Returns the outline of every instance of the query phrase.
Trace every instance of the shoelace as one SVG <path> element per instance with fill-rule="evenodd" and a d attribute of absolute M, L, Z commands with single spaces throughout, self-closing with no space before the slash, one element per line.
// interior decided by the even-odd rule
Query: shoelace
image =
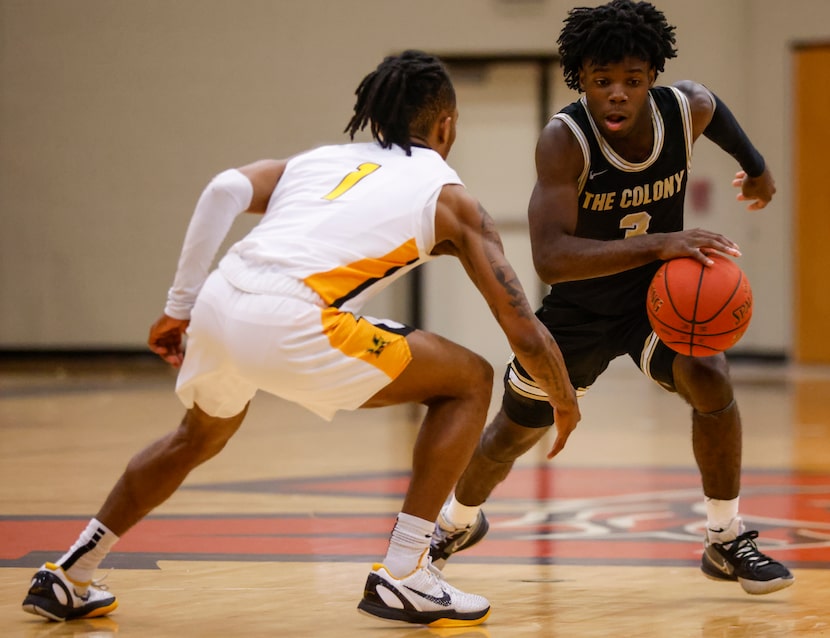
<path fill-rule="evenodd" d="M 110 568 L 100 579 L 93 578 L 89 583 L 85 594 L 79 594 L 76 588 L 78 585 L 70 579 L 68 575 L 64 572 L 64 574 L 74 595 L 81 599 L 83 601 L 88 601 L 90 594 L 90 589 L 95 588 L 104 591 L 108 591 L 108 585 L 103 583 L 112 571 Z"/>
<path fill-rule="evenodd" d="M 741 560 L 745 560 L 760 566 L 768 564 L 770 560 L 758 550 L 756 543 L 754 541 L 759 535 L 757 531 L 749 531 L 737 537 L 734 542 L 736 546 L 734 553 L 735 558 Z"/>
<path fill-rule="evenodd" d="M 100 579 L 93 578 L 88 586 L 86 593 L 82 595 L 77 593 L 73 586 L 73 591 L 83 602 L 88 602 L 91 594 L 90 589 L 95 588 L 104 591 L 108 591 L 108 586 L 103 582 L 109 575 L 112 570 L 107 571 Z"/>
<path fill-rule="evenodd" d="M 450 530 L 447 530 L 439 526 L 437 531 L 432 534 L 441 541 L 446 542 L 450 542 L 454 541 L 461 536 L 466 533 L 471 529 L 472 525 L 469 525 L 463 528 Z"/>
<path fill-rule="evenodd" d="M 443 540 L 448 543 L 454 542 L 464 535 L 469 529 L 465 528 L 464 529 L 452 531 L 445 534 Z"/>
<path fill-rule="evenodd" d="M 426 566 L 427 570 L 441 582 L 445 582 L 443 574 L 441 570 L 434 566 L 431 557 L 430 557 Z"/>
<path fill-rule="evenodd" d="M 108 591 L 108 585 L 104 583 L 112 571 L 112 569 L 110 569 L 100 578 L 97 579 L 93 578 L 90 583 L 90 587 L 94 587 L 104 591 Z"/>
<path fill-rule="evenodd" d="M 428 556 L 427 557 L 426 571 L 430 577 L 430 585 L 433 585 L 437 587 L 441 590 L 450 593 L 458 592 L 458 590 L 451 585 L 445 580 L 442 572 L 438 568 L 433 566 L 432 558 Z"/>

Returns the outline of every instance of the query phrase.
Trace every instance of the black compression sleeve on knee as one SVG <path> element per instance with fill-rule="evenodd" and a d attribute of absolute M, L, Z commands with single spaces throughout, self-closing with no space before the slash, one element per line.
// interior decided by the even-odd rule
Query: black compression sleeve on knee
<path fill-rule="evenodd" d="M 730 110 L 717 96 L 712 93 L 715 103 L 715 109 L 711 120 L 703 133 L 707 137 L 736 159 L 741 167 L 749 177 L 758 177 L 765 171 L 765 161 L 763 157 L 751 142 Z"/>

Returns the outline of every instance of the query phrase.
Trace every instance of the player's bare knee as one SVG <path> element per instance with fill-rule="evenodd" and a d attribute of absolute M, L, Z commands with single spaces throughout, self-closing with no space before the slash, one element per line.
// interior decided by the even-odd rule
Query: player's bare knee
<path fill-rule="evenodd" d="M 534 428 L 519 426 L 508 419 L 503 412 L 499 412 L 493 422 L 487 427 L 482 435 L 479 446 L 481 454 L 494 463 L 510 463 L 533 447 L 544 435 L 550 427 Z"/>
<path fill-rule="evenodd" d="M 487 476 L 490 480 L 497 484 L 506 479 L 512 469 L 518 455 L 511 455 L 508 450 L 500 449 L 487 444 L 484 438 L 481 438 L 478 448 L 471 461 L 465 474 L 471 473 L 472 476 Z"/>
<path fill-rule="evenodd" d="M 488 402 L 492 391 L 494 380 L 494 368 L 485 360 L 481 358 L 482 365 L 479 372 L 480 376 L 480 384 L 486 391 L 488 398 Z"/>
<path fill-rule="evenodd" d="M 481 455 L 491 463 L 512 465 L 513 461 L 521 454 L 520 450 L 522 446 L 515 441 L 511 440 L 502 443 L 498 433 L 493 432 L 491 428 L 487 428 L 483 433 L 479 445 Z"/>
<path fill-rule="evenodd" d="M 228 418 L 213 417 L 202 411 L 197 406 L 187 412 L 174 436 L 175 444 L 180 448 L 181 454 L 189 459 L 192 465 L 196 465 L 216 455 L 222 450 L 241 424 L 244 415 L 244 411 L 238 415 Z"/>
<path fill-rule="evenodd" d="M 674 364 L 675 382 L 680 395 L 698 412 L 704 414 L 716 412 L 725 408 L 733 401 L 734 396 L 727 362 L 725 356 L 721 354 L 709 357 L 694 357 L 678 356 Z"/>
<path fill-rule="evenodd" d="M 489 404 L 493 386 L 494 372 L 492 365 L 484 358 L 478 355 L 471 353 L 469 361 L 465 366 L 464 383 L 464 387 L 465 393 L 474 395 L 479 401 L 483 401 Z"/>

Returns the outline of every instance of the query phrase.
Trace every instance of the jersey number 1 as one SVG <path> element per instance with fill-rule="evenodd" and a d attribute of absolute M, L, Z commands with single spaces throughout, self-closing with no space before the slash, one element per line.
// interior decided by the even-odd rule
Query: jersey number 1
<path fill-rule="evenodd" d="M 357 170 L 347 174 L 333 190 L 322 198 L 330 201 L 334 200 L 342 195 L 357 184 L 361 180 L 375 171 L 380 168 L 379 164 L 366 162 L 359 165 Z"/>

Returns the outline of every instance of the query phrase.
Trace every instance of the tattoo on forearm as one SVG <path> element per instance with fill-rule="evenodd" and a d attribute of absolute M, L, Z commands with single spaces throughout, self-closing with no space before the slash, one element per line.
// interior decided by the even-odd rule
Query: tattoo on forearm
<path fill-rule="evenodd" d="M 485 249 L 488 253 L 488 258 L 493 274 L 510 297 L 510 305 L 515 308 L 522 317 L 528 317 L 533 315 L 532 311 L 515 272 L 510 266 L 505 257 L 502 242 L 492 219 L 485 209 L 479 203 L 479 210 L 481 214 L 481 228 Z"/>
<path fill-rule="evenodd" d="M 541 375 L 534 375 L 534 379 L 539 386 L 547 389 L 548 396 L 559 403 L 564 403 L 568 401 L 572 389 L 564 362 L 561 357 L 556 343 L 552 336 L 549 336 L 547 348 L 549 354 L 553 354 L 553 357 L 546 357 L 546 362 L 543 366 L 543 371 Z"/>

